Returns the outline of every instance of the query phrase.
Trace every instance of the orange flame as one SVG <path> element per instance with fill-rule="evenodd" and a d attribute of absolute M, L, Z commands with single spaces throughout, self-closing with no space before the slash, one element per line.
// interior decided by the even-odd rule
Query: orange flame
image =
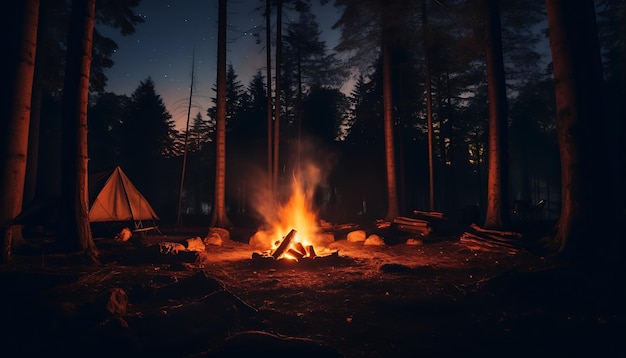
<path fill-rule="evenodd" d="M 292 187 L 292 192 L 288 201 L 277 208 L 276 216 L 267 225 L 266 229 L 257 231 L 251 240 L 257 246 L 261 246 L 265 249 L 275 249 L 288 233 L 293 229 L 297 232 L 293 242 L 298 242 L 305 246 L 316 244 L 319 231 L 317 213 L 313 208 L 311 202 L 311 196 L 307 194 L 303 188 L 294 180 Z"/>

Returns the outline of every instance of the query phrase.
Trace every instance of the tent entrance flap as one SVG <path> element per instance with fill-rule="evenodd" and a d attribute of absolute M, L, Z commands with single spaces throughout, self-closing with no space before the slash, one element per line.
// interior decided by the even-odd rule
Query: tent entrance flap
<path fill-rule="evenodd" d="M 144 228 L 142 221 L 154 221 L 159 220 L 159 218 L 149 203 L 129 179 L 118 165 L 111 173 L 93 201 L 89 211 L 89 222 L 110 222 L 133 221 L 136 229 Z"/>

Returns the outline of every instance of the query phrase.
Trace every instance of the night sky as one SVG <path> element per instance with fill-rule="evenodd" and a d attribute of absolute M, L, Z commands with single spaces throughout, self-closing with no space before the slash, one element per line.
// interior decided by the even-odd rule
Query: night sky
<path fill-rule="evenodd" d="M 144 0 L 135 12 L 146 20 L 137 26 L 135 34 L 124 37 L 106 27 L 97 27 L 100 32 L 116 41 L 119 47 L 112 59 L 116 64 L 105 73 L 109 79 L 106 91 L 122 94 L 131 95 L 141 82 L 150 76 L 154 82 L 156 91 L 162 98 L 169 112 L 175 120 L 177 129 L 185 129 L 191 81 L 192 57 L 195 50 L 194 86 L 191 119 L 199 112 L 207 119 L 206 110 L 212 106 L 211 99 L 215 94 L 212 88 L 215 84 L 217 52 L 217 23 L 218 1 L 182 0 Z M 261 11 L 254 9 L 262 5 L 262 1 L 228 1 L 228 25 L 227 63 L 232 65 L 242 84 L 247 87 L 253 75 L 260 70 L 265 77 L 265 22 Z M 320 39 L 326 41 L 329 51 L 335 46 L 338 33 L 330 29 L 338 17 L 338 10 L 330 4 L 321 7 L 317 1 L 313 1 L 315 13 L 322 32 Z M 296 20 L 296 16 L 285 11 L 283 19 L 283 32 L 291 19 Z M 255 31 L 261 34 L 262 44 L 256 44 Z M 275 27 L 275 16 L 271 24 Z"/>

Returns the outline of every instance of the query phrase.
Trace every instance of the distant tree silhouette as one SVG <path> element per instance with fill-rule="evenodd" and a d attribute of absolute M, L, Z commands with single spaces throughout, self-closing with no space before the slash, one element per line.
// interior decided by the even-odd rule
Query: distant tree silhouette
<path fill-rule="evenodd" d="M 124 137 L 122 127 L 126 118 L 126 113 L 130 107 L 130 97 L 123 95 L 118 95 L 109 92 L 101 94 L 95 97 L 93 105 L 89 108 L 89 121 L 88 148 L 90 156 L 90 162 L 89 164 L 90 172 L 105 170 L 113 168 L 120 163 L 121 148 Z"/>
<path fill-rule="evenodd" d="M 305 98 L 302 107 L 303 116 L 302 121 L 302 132 L 304 138 L 313 138 L 321 144 L 328 145 L 337 140 L 340 135 L 340 125 L 343 120 L 343 114 L 347 112 L 348 104 L 348 100 L 342 92 L 336 89 L 321 87 L 313 87 Z"/>
<path fill-rule="evenodd" d="M 299 171 L 302 154 L 303 116 L 305 112 L 302 107 L 304 98 L 314 88 L 318 89 L 322 87 L 336 88 L 347 75 L 346 71 L 342 68 L 342 64 L 335 54 L 327 52 L 326 43 L 319 39 L 321 32 L 314 14 L 310 12 L 309 6 L 301 8 L 298 20 L 288 24 L 284 38 L 284 46 L 282 66 L 282 70 L 285 116 L 286 121 L 292 128 L 289 135 L 295 137 L 297 149 L 296 171 Z M 325 138 L 331 137 L 333 141 L 335 136 L 327 134 Z M 334 115 L 328 119 L 334 121 Z"/>
<path fill-rule="evenodd" d="M 173 207 L 168 204 L 169 200 L 175 200 L 177 191 L 161 185 L 166 180 L 155 180 L 155 177 L 162 174 L 166 158 L 175 157 L 174 139 L 177 133 L 174 127 L 174 122 L 161 97 L 157 92 L 152 78 L 149 77 L 142 81 L 131 95 L 129 106 L 125 112 L 125 117 L 120 129 L 121 135 L 121 144 L 120 163 L 127 174 L 143 194 L 153 205 L 158 213 L 160 208 Z"/>
<path fill-rule="evenodd" d="M 237 138 L 245 129 L 245 123 L 243 123 L 241 118 L 244 110 L 245 92 L 244 86 L 239 79 L 232 64 L 228 64 L 226 67 L 226 82 L 225 86 L 226 106 L 225 112 L 226 114 L 226 130 L 230 137 Z M 211 118 L 217 118 L 217 98 L 213 97 L 212 100 L 214 106 L 207 109 L 207 115 Z M 217 82 L 212 88 L 217 94 Z"/>
<path fill-rule="evenodd" d="M 348 114 L 348 118 L 346 124 L 346 136 L 345 140 L 352 145 L 361 146 L 371 146 L 382 141 L 383 126 L 378 107 L 380 105 L 379 94 L 376 89 L 374 80 L 366 81 L 363 75 L 359 75 L 351 92 L 350 97 L 351 106 Z"/>
<path fill-rule="evenodd" d="M 244 112 L 242 116 L 242 122 L 245 123 L 246 132 L 245 136 L 248 138 L 256 138 L 257 141 L 263 141 L 266 133 L 267 126 L 267 122 L 261 120 L 265 115 L 267 111 L 267 96 L 265 79 L 259 70 L 253 77 L 247 87 L 247 99 L 244 103 Z M 261 152 L 264 148 L 258 148 Z"/>

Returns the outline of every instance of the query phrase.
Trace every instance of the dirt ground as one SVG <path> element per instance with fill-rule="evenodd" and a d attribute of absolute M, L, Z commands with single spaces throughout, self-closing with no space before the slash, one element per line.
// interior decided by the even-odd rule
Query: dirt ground
<path fill-rule="evenodd" d="M 205 231 L 166 232 L 164 236 L 145 236 L 142 241 L 119 242 L 109 238 L 96 239 L 102 265 L 88 266 L 79 256 L 38 251 L 16 256 L 11 264 L 0 269 L 2 292 L 2 350 L 12 357 L 56 353 L 71 356 L 140 356 L 190 357 L 250 355 L 259 356 L 313 356 L 374 357 L 453 356 L 479 354 L 490 356 L 565 355 L 623 356 L 625 286 L 624 275 L 610 267 L 584 266 L 522 250 L 478 250 L 461 242 L 457 233 L 439 235 L 423 241 L 421 245 L 406 245 L 404 236 L 395 231 L 380 232 L 388 245 L 372 246 L 346 241 L 346 229 L 333 231 L 335 240 L 319 258 L 300 261 L 253 259 L 254 249 L 246 243 L 252 232 L 246 230 L 232 231 L 232 237 L 220 246 L 208 245 L 205 251 L 164 255 L 154 250 L 160 242 L 181 242 L 190 237 L 207 235 Z"/>

